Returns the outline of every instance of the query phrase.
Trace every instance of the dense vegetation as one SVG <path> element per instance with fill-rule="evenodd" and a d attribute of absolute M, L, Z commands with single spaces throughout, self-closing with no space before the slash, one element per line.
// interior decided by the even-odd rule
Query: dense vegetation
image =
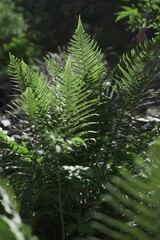
<path fill-rule="evenodd" d="M 71 239 L 113 239 L 159 239 L 159 167 L 160 163 L 159 154 L 159 128 L 158 124 L 147 131 L 137 125 L 136 116 L 138 109 L 148 98 L 152 93 L 151 89 L 155 78 L 159 77 L 160 36 L 137 46 L 127 53 L 123 54 L 113 68 L 109 69 L 103 54 L 95 41 L 87 34 L 79 16 L 78 25 L 68 45 L 67 52 L 58 57 L 51 53 L 46 56 L 40 70 L 33 64 L 32 55 L 36 49 L 32 43 L 33 49 L 25 60 L 11 54 L 8 72 L 12 82 L 12 99 L 7 109 L 16 124 L 11 128 L 16 128 L 19 138 L 9 137 L 3 129 L 0 130 L 0 162 L 1 178 L 0 187 L 0 239 L 5 240 L 33 240 L 38 239 L 43 240 L 60 239 L 64 240 Z M 117 20 L 130 16 L 128 12 L 132 10 L 123 6 L 124 11 L 118 13 Z M 35 31 L 34 40 L 38 33 L 34 28 L 36 22 L 30 15 L 26 15 L 28 19 L 33 19 L 31 31 Z M 135 19 L 140 18 L 139 13 L 128 22 L 134 31 Z M 24 27 L 22 35 L 26 37 L 27 31 Z M 25 25 L 27 30 L 30 23 L 23 21 Z M 157 18 L 151 18 L 152 23 L 157 22 Z M 23 15 L 19 14 L 17 18 L 17 23 Z M 13 6 L 8 11 L 13 11 L 15 4 L 7 6 Z M 23 7 L 23 1 L 16 1 Z M 19 209 L 16 201 L 21 205 Z M 137 5 L 140 9 L 143 5 Z M 27 14 L 33 14 L 30 10 Z M 11 36 L 17 34 L 12 32 Z M 150 224 L 155 221 L 155 225 Z"/>

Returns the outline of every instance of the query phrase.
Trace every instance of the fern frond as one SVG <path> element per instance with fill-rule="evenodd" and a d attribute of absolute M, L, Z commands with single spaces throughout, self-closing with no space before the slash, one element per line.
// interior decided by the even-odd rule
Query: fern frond
<path fill-rule="evenodd" d="M 21 92 L 25 91 L 25 90 L 28 85 L 28 84 L 25 80 L 26 74 L 26 70 L 27 66 L 24 62 L 23 60 L 18 59 L 14 56 L 10 54 L 10 62 L 8 71 L 11 77 L 12 77 L 13 87 L 16 90 L 21 93 Z"/>
<path fill-rule="evenodd" d="M 13 151 L 17 151 L 19 153 L 29 153 L 29 151 L 25 144 L 24 142 L 22 146 L 21 146 L 15 142 L 16 141 L 10 139 L 8 136 L 3 133 L 4 132 L 0 130 L 0 139 L 6 143 Z"/>
<path fill-rule="evenodd" d="M 50 89 L 48 81 L 42 75 L 37 72 L 33 71 L 28 65 L 23 62 L 23 60 L 20 60 L 11 55 L 11 59 L 9 68 L 9 72 L 11 76 L 13 79 L 13 83 L 22 93 L 19 99 L 14 101 L 13 102 L 13 106 L 11 105 L 12 108 L 15 108 L 26 111 L 26 115 L 27 114 L 34 120 L 38 121 L 42 121 L 43 118 L 45 114 L 49 111 L 50 107 L 54 105 L 54 96 L 52 90 Z"/>
<path fill-rule="evenodd" d="M 13 140 L 8 136 L 1 130 L 0 131 L 0 149 L 4 148 L 3 149 L 3 152 L 6 152 L 7 157 L 12 159 L 11 164 L 12 165 L 14 165 L 14 154 L 18 159 L 22 157 L 22 163 L 18 163 L 23 166 L 24 162 L 29 162 L 33 161 L 38 162 L 38 163 L 42 161 L 42 157 L 35 151 L 33 151 L 28 148 L 26 143 L 22 141 L 21 145 L 17 143 L 17 142 Z M 2 164 L 3 166 L 5 165 L 6 167 L 5 163 L 4 158 Z M 10 154 L 10 158 L 9 156 Z M 12 154 L 12 158 L 11 156 Z M 3 158 L 5 157 L 1 157 Z"/>
<path fill-rule="evenodd" d="M 75 74 L 76 75 L 83 80 L 88 90 L 92 90 L 94 94 L 98 93 L 105 75 L 105 68 L 103 62 L 102 64 L 102 59 L 103 57 L 99 48 L 97 45 L 84 30 L 80 17 L 79 16 L 78 26 L 73 37 L 71 40 L 69 47 L 69 53 L 71 57 L 72 69 Z"/>
<path fill-rule="evenodd" d="M 127 137 L 132 123 L 132 118 L 134 115 L 136 109 L 147 94 L 149 87 L 153 80 L 157 75 L 159 71 L 159 58 L 160 50 L 159 52 L 160 43 L 160 39 L 156 37 L 156 39 L 146 43 L 132 50 L 130 54 L 124 54 L 120 59 L 120 61 L 114 71 L 113 76 L 113 84 L 112 82 L 113 91 L 111 91 L 111 95 L 109 96 L 111 99 L 107 114 L 108 114 L 107 120 L 110 126 L 112 137 L 110 138 L 114 141 L 120 141 L 122 144 L 122 137 L 124 136 L 123 142 L 125 143 Z"/>
<path fill-rule="evenodd" d="M 47 55 L 45 59 L 47 64 L 47 69 L 50 75 L 53 79 L 59 78 L 62 73 L 63 73 L 64 69 L 63 65 L 61 64 L 63 63 L 59 63 L 54 60 L 56 59 L 54 59 L 49 55 Z"/>
<path fill-rule="evenodd" d="M 86 125 L 88 132 L 93 128 L 90 125 L 90 120 L 89 120 L 94 113 L 94 107 L 95 101 L 93 100 L 87 100 L 87 96 L 88 97 L 90 93 L 86 93 L 84 86 L 84 82 L 79 78 L 75 76 L 71 68 L 71 60 L 69 56 L 64 70 L 58 77 L 60 77 L 55 80 L 54 89 L 54 90 L 56 97 L 55 112 L 57 117 L 58 127 L 60 128 L 60 132 L 63 136 L 71 138 L 72 137 L 73 137 L 75 133 L 77 136 L 82 136 L 84 128 Z M 51 73 L 50 70 L 53 67 L 50 65 L 49 73 Z M 91 124 L 96 124 L 95 122 Z"/>

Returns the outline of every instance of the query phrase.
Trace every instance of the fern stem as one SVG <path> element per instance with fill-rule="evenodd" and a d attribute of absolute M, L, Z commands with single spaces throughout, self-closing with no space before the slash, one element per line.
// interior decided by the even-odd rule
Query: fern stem
<path fill-rule="evenodd" d="M 62 233 L 62 240 L 65 240 L 65 227 L 63 213 L 62 199 L 61 192 L 61 178 L 60 169 L 59 162 L 57 159 L 58 171 L 58 193 L 59 203 L 60 217 L 61 221 Z"/>

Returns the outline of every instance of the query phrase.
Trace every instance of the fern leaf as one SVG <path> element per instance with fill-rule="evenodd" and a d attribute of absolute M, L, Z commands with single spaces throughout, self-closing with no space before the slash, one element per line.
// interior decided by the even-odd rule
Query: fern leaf
<path fill-rule="evenodd" d="M 137 48 L 132 50 L 130 54 L 124 54 L 120 59 L 120 61 L 114 71 L 113 76 L 113 90 L 110 95 L 111 101 L 110 100 L 111 105 L 108 106 L 107 119 L 108 123 L 110 123 L 110 127 L 112 134 L 111 140 L 115 141 L 119 141 L 119 139 L 122 144 L 122 136 L 126 131 L 125 138 L 123 141 L 124 144 L 128 136 L 130 127 L 132 124 L 132 118 L 136 109 L 139 105 L 142 99 L 147 95 L 148 89 L 153 80 L 157 75 L 159 71 L 159 54 L 160 38 L 155 39 Z"/>
<path fill-rule="evenodd" d="M 28 81 L 25 80 L 26 78 L 27 65 L 25 64 L 23 60 L 18 59 L 12 55 L 10 53 L 10 62 L 8 71 L 10 75 L 12 78 L 13 88 L 19 92 L 21 93 L 21 92 L 25 91 L 25 90 L 28 85 Z"/>
<path fill-rule="evenodd" d="M 13 82 L 16 87 L 21 90 L 21 96 L 13 102 L 13 107 L 11 104 L 11 108 L 18 108 L 24 112 L 26 111 L 27 114 L 34 120 L 38 121 L 42 121 L 42 119 L 47 112 L 48 112 L 50 107 L 54 105 L 54 96 L 52 91 L 49 86 L 48 82 L 42 75 L 37 72 L 34 71 L 21 60 L 18 59 L 11 55 L 11 60 L 10 64 L 9 71 L 10 74 L 13 79 Z"/>
<path fill-rule="evenodd" d="M 62 64 L 58 63 L 49 55 L 45 58 L 47 65 L 47 69 L 50 75 L 53 79 L 59 78 L 62 73 L 64 70 L 64 68 Z"/>
<path fill-rule="evenodd" d="M 8 136 L 3 133 L 3 131 L 0 131 L 0 139 L 2 139 L 13 151 L 17 151 L 19 153 L 29 153 L 29 151 L 26 146 L 24 143 L 23 146 L 18 145 L 15 141 L 10 139 Z"/>
<path fill-rule="evenodd" d="M 80 17 L 79 16 L 78 26 L 72 39 L 69 46 L 69 53 L 71 57 L 72 65 L 73 72 L 79 77 L 83 80 L 86 86 L 89 90 L 95 90 L 94 94 L 100 89 L 105 73 L 105 68 L 103 63 L 102 62 L 102 57 L 103 57 L 97 45 L 84 30 Z"/>
<path fill-rule="evenodd" d="M 73 74 L 71 67 L 71 60 L 69 56 L 63 73 L 60 73 L 59 79 L 55 83 L 55 93 L 56 97 L 55 112 L 58 117 L 57 120 L 61 133 L 66 136 L 69 137 L 73 137 L 73 134 L 78 134 L 82 135 L 83 127 L 84 129 L 84 124 L 88 125 L 88 129 L 89 131 L 90 123 L 89 118 L 90 118 L 94 111 L 94 100 L 87 100 L 87 96 L 90 94 L 85 92 L 84 84 L 82 80 Z"/>

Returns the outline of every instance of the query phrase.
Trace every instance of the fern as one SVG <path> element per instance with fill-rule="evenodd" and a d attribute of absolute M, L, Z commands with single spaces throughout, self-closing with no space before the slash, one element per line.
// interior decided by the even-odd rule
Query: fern
<path fill-rule="evenodd" d="M 156 38 L 150 42 L 147 42 L 143 45 L 136 48 L 132 50 L 130 54 L 123 54 L 113 72 L 113 76 L 112 78 L 111 85 L 108 90 L 110 101 L 108 101 L 107 118 L 106 124 L 110 125 L 109 126 L 110 132 L 108 132 L 110 138 L 110 142 L 114 143 L 114 147 L 118 148 L 122 148 L 129 140 L 129 135 L 131 139 L 132 121 L 136 110 L 141 102 L 146 96 L 148 92 L 149 87 L 154 79 L 158 74 L 159 70 L 159 49 L 160 39 Z"/>
<path fill-rule="evenodd" d="M 102 79 L 104 76 L 104 66 L 101 62 L 101 56 L 96 44 L 95 46 L 88 36 L 86 43 L 91 56 L 96 55 L 93 59 L 85 59 L 85 64 L 89 65 L 83 74 L 87 77 L 81 76 L 75 71 L 74 58 L 73 54 L 69 54 L 66 64 L 59 64 L 53 61 L 52 57 L 47 57 L 46 62 L 49 75 L 48 79 L 25 64 L 22 60 L 18 60 L 12 55 L 9 70 L 15 87 L 20 90 L 16 95 L 14 101 L 11 105 L 15 115 L 21 118 L 30 129 L 29 133 L 30 141 L 25 145 L 29 152 L 28 156 L 31 161 L 26 162 L 27 155 L 19 153 L 20 146 L 15 143 L 6 141 L 2 135 L 6 149 L 8 144 L 7 154 L 3 157 L 4 161 L 1 165 L 5 173 L 12 183 L 23 207 L 21 215 L 28 221 L 34 210 L 35 218 L 31 219 L 34 225 L 34 230 L 37 231 L 37 218 L 49 218 L 48 211 L 52 216 L 52 223 L 54 218 L 53 215 L 58 219 L 61 212 L 61 221 L 64 217 L 65 225 L 73 221 L 78 221 L 78 206 L 83 205 L 78 198 L 80 194 L 73 182 L 77 181 L 81 192 L 85 192 L 83 187 L 87 179 L 87 174 L 80 180 L 76 177 L 70 179 L 67 172 L 64 171 L 63 165 L 69 164 L 76 164 L 75 160 L 80 157 L 81 153 L 88 151 L 88 141 L 95 137 L 98 132 L 96 127 L 99 125 L 97 105 L 100 103 L 102 83 Z M 55 234 L 55 240 L 60 233 L 60 222 L 54 224 L 57 228 Z M 82 154 L 81 164 L 86 164 L 86 159 Z M 54 206 L 55 210 L 51 214 L 49 205 Z M 38 200 L 46 196 L 43 206 L 41 201 Z M 18 148 L 13 152 L 12 144 Z M 69 204 L 73 201 L 76 207 Z M 81 45 L 81 52 L 83 49 L 84 45 Z M 64 236 L 64 223 L 62 226 Z M 81 22 L 79 21 L 80 28 L 82 28 Z M 12 149 L 11 154 L 8 154 L 10 149 Z M 84 31 L 80 35 L 86 35 Z M 68 189 L 68 193 L 66 196 L 66 189 Z M 81 43 L 76 42 L 80 46 Z M 13 157 L 15 153 L 16 157 Z"/>
<path fill-rule="evenodd" d="M 75 41 L 70 44 L 70 54 L 65 67 L 60 66 L 54 62 L 50 57 L 47 58 L 47 62 L 49 74 L 53 80 L 50 84 L 45 81 L 41 75 L 35 72 L 26 65 L 23 61 L 19 60 L 12 56 L 9 71 L 13 77 L 15 85 L 21 88 L 22 93 L 20 97 L 14 101 L 12 108 L 18 109 L 26 115 L 26 119 L 33 122 L 35 121 L 42 126 L 42 122 L 47 125 L 48 129 L 52 132 L 54 127 L 55 134 L 60 136 L 63 138 L 71 138 L 75 136 L 90 135 L 89 133 L 94 133 L 93 126 L 97 124 L 98 118 L 97 119 L 98 114 L 96 111 L 96 106 L 99 102 L 100 94 L 101 93 L 96 91 L 101 88 L 102 82 L 104 75 L 104 65 L 101 61 L 102 56 L 97 46 L 84 31 L 81 21 L 79 19 L 78 27 L 75 34 Z M 80 72 L 78 73 L 76 69 L 76 62 L 78 60 Z M 78 59 L 80 50 L 81 52 L 81 60 Z M 83 56 L 83 51 L 86 54 Z M 84 65 L 86 67 L 81 69 Z"/>
<path fill-rule="evenodd" d="M 153 78 L 158 73 L 159 51 L 160 39 L 156 39 L 138 49 L 133 50 L 130 55 L 125 54 L 113 72 L 111 81 L 109 86 L 106 77 L 106 71 L 101 52 L 98 47 L 84 30 L 80 18 L 78 26 L 69 45 L 67 62 L 63 63 L 57 63 L 48 55 L 46 59 L 48 76 L 35 71 L 21 60 L 11 56 L 9 71 L 17 91 L 11 107 L 15 115 L 22 119 L 25 126 L 27 125 L 29 138 L 25 143 L 19 144 L 0 133 L 0 137 L 4 146 L 2 158 L 0 165 L 12 183 L 23 206 L 22 213 L 26 221 L 33 223 L 35 232 L 39 230 L 38 221 L 42 221 L 46 217 L 46 223 L 52 217 L 46 239 L 57 239 L 61 233 L 61 225 L 63 230 L 63 238 L 73 222 L 78 221 L 80 226 L 88 221 L 88 212 L 104 191 L 104 181 L 116 170 L 117 165 L 125 164 L 128 148 L 132 149 L 130 158 L 133 167 L 133 157 L 135 149 L 130 130 L 132 126 L 132 118 L 136 109 L 145 96 L 147 89 Z M 84 175 L 80 170 L 77 176 L 65 170 L 65 166 L 73 168 L 76 164 L 80 167 L 88 167 Z M 81 224 L 79 213 L 85 216 Z M 29 220 L 34 211 L 35 217 Z M 61 214 L 61 223 L 58 219 Z M 55 219 L 53 228 L 53 219 Z M 77 232 L 72 235 L 76 236 Z M 52 205 L 52 213 L 50 207 Z"/>
<path fill-rule="evenodd" d="M 137 165 L 138 170 L 138 174 L 131 173 L 124 169 L 120 172 L 120 176 L 113 179 L 112 178 L 112 182 L 107 184 L 106 187 L 107 194 L 104 195 L 103 198 L 104 203 L 107 203 L 114 212 L 115 216 L 107 214 L 99 213 L 95 213 L 94 216 L 96 220 L 93 224 L 93 227 L 99 230 L 105 234 L 110 239 L 115 239 L 119 240 L 123 239 L 134 240 L 143 240 L 160 239 L 159 229 L 160 225 L 159 217 L 160 203 L 159 199 L 160 191 L 159 182 L 160 160 L 159 156 L 160 146 L 159 139 L 154 145 L 150 147 L 145 160 L 139 157 L 136 159 Z"/>

